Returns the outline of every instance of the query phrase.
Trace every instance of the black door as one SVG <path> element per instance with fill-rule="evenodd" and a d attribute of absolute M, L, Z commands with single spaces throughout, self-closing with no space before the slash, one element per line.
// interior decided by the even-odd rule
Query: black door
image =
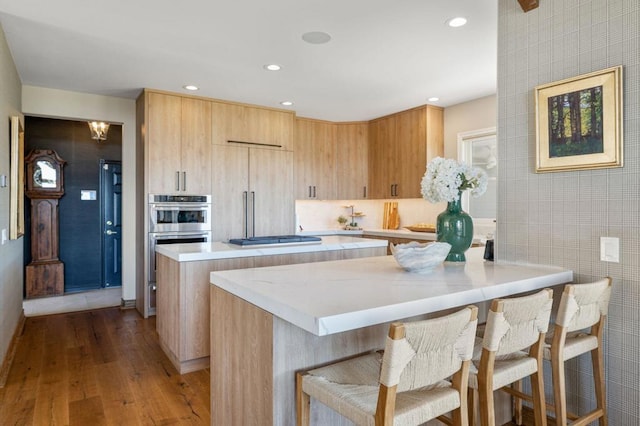
<path fill-rule="evenodd" d="M 102 224 L 102 251 L 103 255 L 102 278 L 102 287 L 122 286 L 121 257 L 121 239 L 122 231 L 121 227 L 122 195 L 121 196 L 122 184 L 121 163 L 116 161 L 101 160 L 101 194 L 102 212 L 101 216 Z"/>

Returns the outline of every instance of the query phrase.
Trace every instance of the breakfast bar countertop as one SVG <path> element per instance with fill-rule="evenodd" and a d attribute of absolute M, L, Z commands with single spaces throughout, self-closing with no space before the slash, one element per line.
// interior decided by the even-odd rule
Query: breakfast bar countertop
<path fill-rule="evenodd" d="M 388 243 L 384 240 L 368 239 L 355 236 L 337 235 L 324 235 L 319 242 L 272 244 L 245 246 L 241 246 L 223 242 L 175 244 L 157 245 L 156 252 L 179 262 L 227 259 L 300 253 L 307 253 L 325 251 L 385 247 Z"/>
<path fill-rule="evenodd" d="M 443 264 L 427 274 L 405 272 L 396 262 L 393 256 L 353 259 L 347 260 L 214 272 L 210 274 L 212 284 L 316 336 L 323 336 L 480 302 L 570 282 L 574 279 L 572 270 L 551 266 L 483 261 L 484 248 L 471 248 L 467 253 L 467 262 L 462 265 Z"/>

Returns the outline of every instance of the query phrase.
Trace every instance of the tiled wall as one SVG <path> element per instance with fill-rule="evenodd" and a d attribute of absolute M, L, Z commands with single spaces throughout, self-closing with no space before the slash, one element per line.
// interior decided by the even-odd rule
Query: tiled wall
<path fill-rule="evenodd" d="M 499 0 L 498 91 L 498 133 L 500 165 L 496 250 L 498 259 L 554 264 L 575 270 L 576 282 L 587 282 L 608 274 L 615 280 L 605 337 L 609 415 L 610 425 L 640 425 L 640 104 L 640 0 L 543 0 L 538 9 L 525 14 L 516 0 Z M 617 65 L 624 65 L 624 167 L 595 171 L 580 171 L 539 174 L 534 173 L 535 153 L 535 117 L 534 88 L 538 85 Z M 568 364 L 568 398 L 571 409 L 584 410 L 594 407 L 590 363 L 587 358 Z M 599 243 L 601 236 L 619 237 L 621 263 L 600 262 Z"/>

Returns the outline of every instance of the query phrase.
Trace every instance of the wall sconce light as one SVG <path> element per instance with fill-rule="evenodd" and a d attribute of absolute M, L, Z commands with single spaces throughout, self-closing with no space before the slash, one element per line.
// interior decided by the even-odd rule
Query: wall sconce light
<path fill-rule="evenodd" d="M 91 134 L 91 138 L 98 141 L 98 142 L 106 140 L 110 124 L 103 122 L 92 121 L 87 123 L 90 129 Z"/>

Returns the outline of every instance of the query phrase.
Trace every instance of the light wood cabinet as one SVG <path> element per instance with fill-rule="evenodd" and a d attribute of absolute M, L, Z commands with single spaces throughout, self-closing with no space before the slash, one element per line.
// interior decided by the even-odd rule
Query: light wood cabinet
<path fill-rule="evenodd" d="M 385 255 L 385 247 L 378 247 L 303 253 L 294 253 L 290 254 L 187 262 L 179 262 L 162 255 L 158 255 L 157 298 L 156 327 L 162 349 L 181 375 L 186 373 L 209 367 L 210 341 L 210 272 L 214 271 L 326 261 Z"/>
<path fill-rule="evenodd" d="M 161 347 L 181 375 L 208 367 L 210 350 L 209 315 L 209 275 L 211 271 L 240 269 L 253 267 L 253 258 L 243 258 L 203 261 L 199 262 L 178 262 L 159 254 L 157 268 L 157 284 L 156 327 Z"/>
<path fill-rule="evenodd" d="M 382 199 L 387 198 L 414 198 L 421 197 L 420 190 L 420 181 L 426 169 L 427 162 L 436 156 L 443 155 L 443 109 L 431 106 L 422 106 L 410 110 L 387 116 L 371 121 L 369 127 L 369 148 L 368 159 L 370 198 Z"/>
<path fill-rule="evenodd" d="M 260 145 L 264 148 L 270 148 L 291 151 L 294 131 L 294 112 L 217 101 L 212 103 L 213 137 L 213 143 L 223 145 L 231 142 L 254 145 Z"/>
<path fill-rule="evenodd" d="M 145 92 L 146 130 L 145 152 L 146 156 L 147 193 L 172 194 L 209 194 L 211 178 L 210 152 L 211 138 L 211 107 L 208 101 L 154 92 Z"/>
<path fill-rule="evenodd" d="M 368 155 L 369 125 L 365 122 L 355 122 L 353 123 L 338 123 L 337 128 L 336 169 L 336 185 L 337 199 L 361 199 L 368 198 Z"/>
<path fill-rule="evenodd" d="M 210 162 L 211 154 L 211 105 L 209 101 L 187 98 L 182 98 L 181 155 L 182 172 L 182 191 L 191 194 L 211 194 L 211 166 Z"/>
<path fill-rule="evenodd" d="M 323 200 L 336 199 L 336 171 L 337 123 L 301 118 L 296 118 L 294 138 L 295 150 L 294 156 L 295 160 L 295 199 L 318 199 Z"/>
<path fill-rule="evenodd" d="M 213 177 L 212 182 L 212 193 L 213 241 L 227 241 L 231 238 L 241 238 L 249 236 L 261 236 L 294 233 L 293 164 L 293 152 L 228 144 L 226 145 L 215 145 L 212 160 Z"/>

